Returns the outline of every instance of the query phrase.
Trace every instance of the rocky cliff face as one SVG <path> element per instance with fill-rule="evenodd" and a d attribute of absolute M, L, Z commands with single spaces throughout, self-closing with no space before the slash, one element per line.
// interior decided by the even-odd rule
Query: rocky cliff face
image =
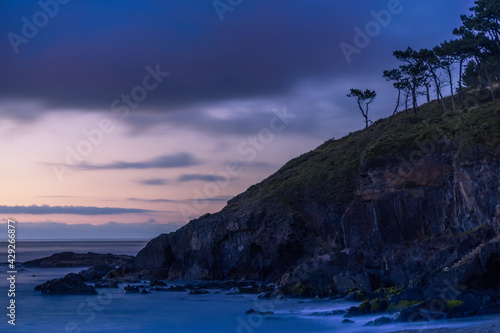
<path fill-rule="evenodd" d="M 315 150 L 291 161 L 275 174 L 231 200 L 222 211 L 196 219 L 173 233 L 161 235 L 150 241 L 134 260 L 122 267 L 125 274 L 174 280 L 225 279 L 248 279 L 277 281 L 285 292 L 303 295 L 324 295 L 347 292 L 353 288 L 369 290 L 392 286 L 405 287 L 443 285 L 443 279 L 448 280 L 446 288 L 476 288 L 483 277 L 489 281 L 488 287 L 498 287 L 499 283 L 487 278 L 500 273 L 499 239 L 500 231 L 500 191 L 499 104 L 492 104 L 482 109 L 460 115 L 436 114 L 431 127 L 417 118 L 401 115 L 396 129 L 388 128 L 386 119 L 379 121 L 366 130 L 352 134 L 339 140 L 330 140 Z"/>

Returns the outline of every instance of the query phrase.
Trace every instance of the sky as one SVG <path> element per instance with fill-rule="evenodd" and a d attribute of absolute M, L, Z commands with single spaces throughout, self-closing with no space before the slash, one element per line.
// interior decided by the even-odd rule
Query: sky
<path fill-rule="evenodd" d="M 460 14 L 467 14 L 474 0 L 360 0 L 344 1 L 322 0 L 178 0 L 162 1 L 52 0 L 30 1 L 4 0 L 0 2 L 0 140 L 1 163 L 0 219 L 3 225 L 0 235 L 6 237 L 7 219 L 18 221 L 17 235 L 19 239 L 149 239 L 161 233 L 174 231 L 191 219 L 222 209 L 228 200 L 269 176 L 289 160 L 311 150 L 332 137 L 338 138 L 363 128 L 363 120 L 354 101 L 346 97 L 350 88 L 377 90 L 378 96 L 370 111 L 370 120 L 389 116 L 394 108 L 396 92 L 382 77 L 383 70 L 399 66 L 391 52 L 411 46 L 416 49 L 432 47 L 453 38 L 452 30 L 460 25 Z"/>

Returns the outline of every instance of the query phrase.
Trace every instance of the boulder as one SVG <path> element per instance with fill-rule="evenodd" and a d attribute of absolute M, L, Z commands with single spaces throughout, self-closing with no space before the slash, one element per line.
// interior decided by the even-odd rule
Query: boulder
<path fill-rule="evenodd" d="M 364 326 L 380 326 L 389 324 L 393 323 L 393 320 L 390 318 L 384 316 L 376 319 L 365 324 Z"/>
<path fill-rule="evenodd" d="M 89 252 L 88 253 L 60 252 L 47 257 L 30 261 L 23 263 L 23 267 L 49 268 L 60 267 L 89 267 L 97 265 L 106 265 L 119 266 L 131 261 L 135 257 L 127 255 L 101 254 Z"/>
<path fill-rule="evenodd" d="M 125 286 L 123 290 L 125 294 L 135 294 L 140 292 L 140 288 L 136 286 L 131 286 L 130 284 L 126 286 Z"/>
<path fill-rule="evenodd" d="M 70 273 L 63 277 L 64 278 L 50 280 L 41 285 L 35 287 L 35 291 L 41 291 L 41 295 L 96 295 L 97 293 L 94 287 L 86 284 L 80 275 L 74 273 Z"/>

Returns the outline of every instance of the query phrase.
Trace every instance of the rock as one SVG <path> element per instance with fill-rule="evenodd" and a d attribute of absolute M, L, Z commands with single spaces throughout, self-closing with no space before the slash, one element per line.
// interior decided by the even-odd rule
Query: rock
<path fill-rule="evenodd" d="M 47 257 L 30 261 L 23 263 L 23 266 L 28 267 L 44 268 L 65 267 L 88 267 L 98 265 L 110 265 L 115 267 L 131 261 L 135 257 L 126 255 L 102 254 L 89 252 L 85 254 L 70 252 L 64 252 L 60 253 L 57 253 Z"/>
<path fill-rule="evenodd" d="M 128 285 L 124 287 L 123 291 L 127 294 L 133 294 L 138 293 L 140 292 L 140 288 L 136 286 L 135 286 Z"/>
<path fill-rule="evenodd" d="M 342 295 L 364 303 L 347 311 L 346 317 L 387 311 L 397 313 L 400 321 L 461 316 L 479 311 L 496 302 L 469 296 L 470 302 L 460 297 L 465 294 L 491 295 L 500 288 L 498 276 L 500 264 L 500 215 L 498 207 L 500 200 L 500 153 L 498 131 L 478 136 L 476 128 L 488 118 L 492 128 L 499 128 L 498 105 L 489 107 L 480 107 L 468 113 L 466 122 L 460 122 L 446 114 L 435 117 L 436 136 L 421 130 L 421 116 L 402 119 L 397 128 L 384 125 L 385 120 L 366 130 L 357 132 L 339 140 L 330 140 L 320 147 L 289 162 L 274 174 L 229 201 L 219 213 L 203 215 L 174 232 L 160 235 L 149 242 L 132 261 L 124 264 L 117 271 L 118 276 L 130 279 L 175 280 L 225 280 L 238 281 L 224 288 L 238 287 L 237 292 L 263 293 L 259 286 L 263 283 L 276 280 L 281 294 L 302 297 L 328 297 Z M 435 310 L 428 302 L 438 299 L 450 301 L 441 309 Z M 386 293 L 380 288 L 396 288 L 398 293 Z M 494 312 L 497 306 L 491 305 L 489 309 Z"/>
<path fill-rule="evenodd" d="M 376 319 L 365 324 L 364 326 L 380 326 L 389 324 L 393 323 L 392 319 L 384 316 Z"/>
<path fill-rule="evenodd" d="M 85 282 L 95 282 L 100 280 L 106 276 L 106 274 L 115 268 L 114 266 L 103 263 L 98 263 L 93 266 L 85 270 L 81 271 L 78 273 L 82 278 Z"/>
<path fill-rule="evenodd" d="M 362 304 L 358 306 L 354 306 L 349 308 L 344 316 L 344 318 L 349 318 L 349 317 L 366 315 L 371 313 L 371 305 L 370 301 L 366 300 Z"/>
<path fill-rule="evenodd" d="M 263 312 L 252 309 L 249 310 L 245 312 L 246 315 L 250 314 L 267 315 L 272 315 L 275 313 L 272 311 L 265 311 Z"/>
<path fill-rule="evenodd" d="M 35 288 L 36 291 L 41 291 L 41 295 L 93 295 L 98 294 L 93 286 L 87 285 L 79 275 L 74 273 L 71 273 L 60 279 L 54 279 L 36 287 Z"/>
<path fill-rule="evenodd" d="M 178 285 L 174 285 L 169 287 L 168 288 L 156 286 L 152 288 L 152 290 L 159 291 L 177 292 L 184 292 L 188 291 L 183 287 Z"/>
<path fill-rule="evenodd" d="M 262 292 L 262 287 L 257 285 L 252 286 L 242 287 L 238 288 L 238 293 L 243 294 L 258 294 Z"/>
<path fill-rule="evenodd" d="M 315 312 L 310 315 L 314 316 L 331 316 L 344 315 L 346 312 L 346 310 L 331 310 L 333 311 L 319 312 Z"/>
<path fill-rule="evenodd" d="M 342 324 L 352 324 L 355 322 L 349 319 L 344 319 L 342 322 Z"/>
<path fill-rule="evenodd" d="M 430 304 L 432 306 L 433 302 L 422 302 L 406 308 L 395 315 L 394 320 L 397 322 L 415 322 L 424 321 L 439 320 L 446 319 L 446 313 L 439 311 L 429 310 L 428 308 Z"/>
<path fill-rule="evenodd" d="M 485 315 L 500 314 L 500 302 L 498 302 L 494 304 L 490 304 L 485 306 L 479 310 L 478 310 L 476 314 L 479 315 Z"/>
<path fill-rule="evenodd" d="M 192 290 L 187 294 L 192 295 L 209 294 L 209 292 L 207 290 L 201 289 L 194 289 Z"/>
<path fill-rule="evenodd" d="M 108 282 L 100 283 L 96 283 L 94 287 L 97 288 L 119 288 L 118 282 L 115 280 L 108 280 Z"/>
<path fill-rule="evenodd" d="M 151 281 L 150 284 L 151 287 L 158 286 L 163 287 L 167 286 L 167 284 L 161 281 L 155 280 L 153 281 Z"/>
<path fill-rule="evenodd" d="M 141 290 L 141 294 L 148 294 L 152 292 L 147 291 L 149 290 L 143 289 Z"/>

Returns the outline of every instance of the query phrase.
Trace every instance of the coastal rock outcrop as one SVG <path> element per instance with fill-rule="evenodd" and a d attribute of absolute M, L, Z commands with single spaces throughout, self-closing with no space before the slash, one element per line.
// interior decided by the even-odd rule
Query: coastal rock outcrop
<path fill-rule="evenodd" d="M 23 263 L 24 267 L 48 268 L 63 267 L 88 267 L 96 265 L 104 265 L 119 266 L 130 261 L 135 257 L 127 255 L 103 254 L 89 252 L 86 253 L 62 252 L 51 255 L 51 256 L 29 261 Z"/>
<path fill-rule="evenodd" d="M 64 278 L 50 280 L 39 286 L 35 287 L 35 291 L 41 291 L 41 295 L 93 295 L 97 294 L 97 293 L 94 287 L 86 284 L 80 275 L 71 273 L 63 277 Z"/>
<path fill-rule="evenodd" d="M 150 241 L 135 259 L 121 266 L 118 271 L 125 277 L 176 280 L 212 280 L 237 279 L 277 282 L 282 293 L 298 296 L 317 296 L 346 295 L 354 290 L 373 292 L 381 288 L 420 290 L 417 298 L 442 298 L 456 306 L 464 295 L 487 294 L 499 289 L 500 255 L 499 243 L 500 227 L 500 123 L 498 115 L 500 104 L 496 103 L 461 114 L 435 114 L 423 124 L 419 116 L 400 116 L 398 126 L 388 127 L 387 120 L 379 120 L 366 130 L 351 134 L 339 140 L 331 140 L 316 149 L 289 162 L 273 175 L 234 198 L 218 213 L 205 215 L 189 223 L 175 232 L 161 235 Z M 494 310 L 496 300 L 485 300 L 477 311 L 488 306 Z M 438 312 L 453 316 L 468 312 L 456 309 Z M 400 299 L 398 304 L 413 301 Z"/>

